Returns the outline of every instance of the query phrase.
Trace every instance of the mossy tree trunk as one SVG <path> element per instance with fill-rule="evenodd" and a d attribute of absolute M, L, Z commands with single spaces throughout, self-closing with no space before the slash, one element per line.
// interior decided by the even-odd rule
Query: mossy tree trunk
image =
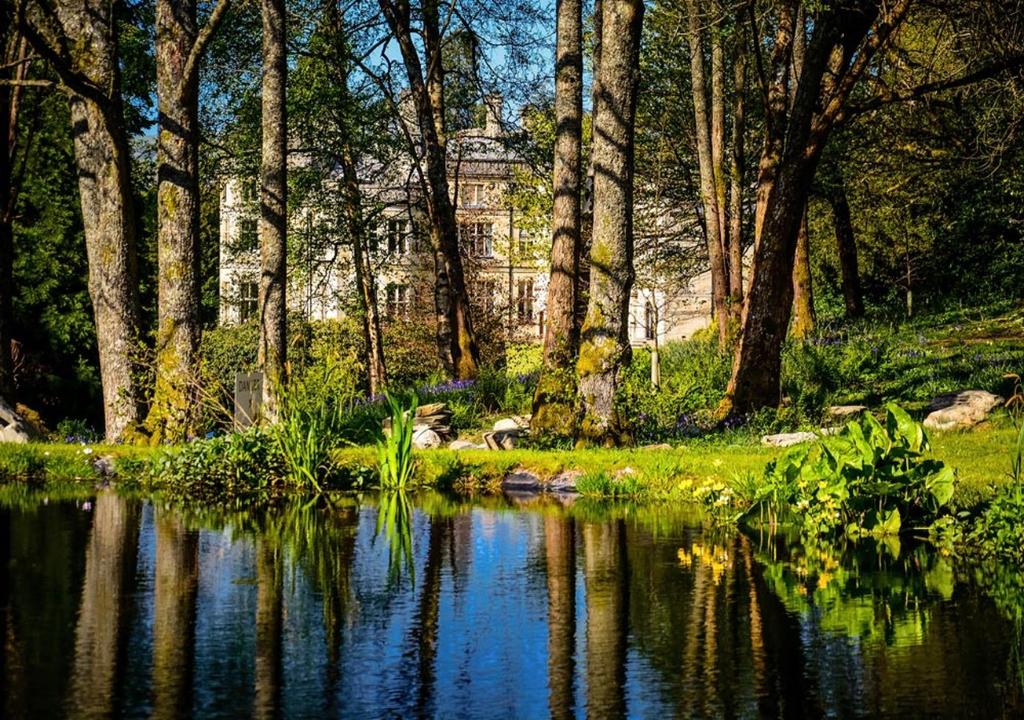
<path fill-rule="evenodd" d="M 220 0 L 203 32 L 199 33 L 196 0 L 156 0 L 156 59 L 159 130 L 157 149 L 158 181 L 157 196 L 158 300 L 158 327 L 155 352 L 156 362 L 155 392 L 147 422 L 147 430 L 158 440 L 179 441 L 187 437 L 193 428 L 198 393 L 201 291 L 199 273 L 199 230 L 198 121 L 199 99 L 198 68 L 200 55 L 228 6 L 227 0 Z"/>
<path fill-rule="evenodd" d="M 615 408 L 615 398 L 623 371 L 631 357 L 628 329 L 629 300 L 634 279 L 633 256 L 633 200 L 635 116 L 639 70 L 639 44 L 644 6 L 640 0 L 605 0 L 602 5 L 602 52 L 596 91 L 599 97 L 598 113 L 594 123 L 594 218 L 590 256 L 591 276 L 588 308 L 581 332 L 581 342 L 577 366 L 581 412 L 580 436 L 584 441 L 607 444 L 621 441 L 628 433 Z"/>
<path fill-rule="evenodd" d="M 287 152 L 286 81 L 287 77 L 285 0 L 262 0 L 262 152 L 259 232 L 261 275 L 259 289 L 259 312 L 260 332 L 257 362 L 264 373 L 263 390 L 265 416 L 272 421 L 277 417 L 276 395 L 285 381 L 284 369 L 287 358 L 286 316 Z"/>
<path fill-rule="evenodd" d="M 422 28 L 419 33 L 413 33 L 411 6 L 403 0 L 379 0 L 380 8 L 399 46 L 415 108 L 424 169 L 420 176 L 425 196 L 435 263 L 435 298 L 439 354 L 444 365 L 456 379 L 474 378 L 479 370 L 479 354 L 472 322 L 469 297 L 459 245 L 458 228 L 449 188 L 444 125 L 444 111 L 442 37 L 436 0 L 429 0 L 421 5 Z M 413 35 L 418 34 L 422 41 L 426 70 L 420 60 L 418 44 Z M 419 168 L 421 158 L 413 158 Z"/>
<path fill-rule="evenodd" d="M 104 405 L 105 431 L 108 441 L 119 441 L 142 419 L 143 407 L 138 357 L 140 346 L 140 314 L 137 291 L 137 224 L 131 186 L 131 154 L 123 113 L 116 20 L 113 0 L 64 0 L 46 8 L 32 2 L 26 6 L 20 29 L 37 53 L 49 63 L 70 95 L 70 112 L 89 269 L 88 285 L 94 313 Z"/>
<path fill-rule="evenodd" d="M 542 370 L 535 396 L 531 430 L 568 437 L 574 433 L 575 377 L 573 372 L 578 345 L 577 304 L 582 236 L 581 200 L 582 184 L 582 5 L 581 0 L 558 0 L 557 6 L 555 114 L 556 133 L 553 174 L 554 193 L 552 223 L 551 269 L 548 287 Z"/>
<path fill-rule="evenodd" d="M 585 523 L 582 529 L 583 559 L 586 594 L 586 649 L 587 713 L 589 717 L 616 718 L 626 717 L 625 679 L 628 644 L 629 596 L 628 559 L 626 552 L 625 522 L 620 519 L 601 523 Z M 605 11 L 615 4 L 605 0 Z"/>
<path fill-rule="evenodd" d="M 787 102 L 796 14 L 791 6 L 781 6 L 778 19 L 771 79 L 764 78 L 769 87 L 766 141 L 759 170 L 758 206 L 755 223 L 755 250 L 751 278 L 732 374 L 720 412 L 722 416 L 741 415 L 765 406 L 776 406 L 780 400 L 781 349 L 789 326 L 793 297 L 792 277 L 800 225 L 820 155 L 833 127 L 843 117 L 849 96 L 879 51 L 886 48 L 906 15 L 911 0 L 882 5 L 874 0 L 860 0 L 839 5 L 828 5 L 817 11 L 792 103 Z"/>

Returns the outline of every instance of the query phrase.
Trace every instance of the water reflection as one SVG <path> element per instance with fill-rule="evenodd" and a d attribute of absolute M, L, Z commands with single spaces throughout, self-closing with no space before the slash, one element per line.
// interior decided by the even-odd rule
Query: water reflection
<path fill-rule="evenodd" d="M 494 497 L 470 505 L 439 496 L 319 499 L 258 513 L 188 514 L 103 493 L 90 502 L 0 508 L 0 638 L 0 695 L 4 717 L 150 717 L 589 717 L 1010 716 L 1024 712 L 1019 674 L 1020 636 L 991 599 L 958 578 L 956 566 L 921 547 L 875 552 L 868 544 L 839 550 L 702 530 L 682 509 L 617 507 L 541 502 L 517 509 Z"/>

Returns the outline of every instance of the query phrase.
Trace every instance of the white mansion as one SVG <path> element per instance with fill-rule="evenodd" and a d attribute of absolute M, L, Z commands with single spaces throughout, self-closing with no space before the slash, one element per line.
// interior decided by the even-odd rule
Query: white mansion
<path fill-rule="evenodd" d="M 504 322 L 511 338 L 540 340 L 544 323 L 550 237 L 547 226 L 530 231 L 528 222 L 512 209 L 506 195 L 512 183 L 521 177 L 523 164 L 510 149 L 496 115 L 490 112 L 485 127 L 459 132 L 449 140 L 450 186 L 457 197 L 456 213 L 466 266 L 466 276 L 478 322 Z M 361 168 L 364 211 L 377 229 L 371 251 L 383 317 L 433 316 L 433 257 L 424 228 L 424 215 L 409 165 L 390 169 Z M 354 284 L 351 257 L 341 230 L 332 231 L 319 212 L 298 211 L 289 220 L 290 239 L 301 233 L 320 237 L 316 242 L 294 243 L 306 247 L 298 259 L 290 248 L 288 297 L 290 308 L 312 320 L 338 318 L 350 307 Z M 220 324 L 243 322 L 256 312 L 260 256 L 255 242 L 258 212 L 251 183 L 229 178 L 222 190 L 220 201 Z M 686 337 L 708 324 L 710 315 L 710 282 L 707 272 L 688 281 L 651 282 L 641 274 L 630 307 L 630 338 L 637 345 Z M 323 187 L 323 193 L 335 192 L 335 187 Z M 637 264 L 643 261 L 638 248 Z"/>

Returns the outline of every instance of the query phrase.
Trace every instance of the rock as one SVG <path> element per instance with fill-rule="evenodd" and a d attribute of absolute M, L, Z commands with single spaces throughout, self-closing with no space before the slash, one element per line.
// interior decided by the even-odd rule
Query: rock
<path fill-rule="evenodd" d="M 92 465 L 95 471 L 103 478 L 111 477 L 115 475 L 115 461 L 113 456 L 108 455 L 97 458 L 93 461 Z"/>
<path fill-rule="evenodd" d="M 438 402 L 420 406 L 417 407 L 416 414 L 416 418 L 421 418 L 438 415 L 446 415 L 450 417 L 451 413 L 447 408 L 445 403 Z"/>
<path fill-rule="evenodd" d="M 415 448 L 422 449 L 436 448 L 442 446 L 442 439 L 436 432 L 428 428 L 422 428 L 415 431 L 413 435 L 412 443 Z"/>
<path fill-rule="evenodd" d="M 656 444 L 652 444 L 646 445 L 641 447 L 640 450 L 649 451 L 647 450 L 656 451 L 672 450 L 673 448 L 671 444 L 665 443 L 658 443 Z"/>
<path fill-rule="evenodd" d="M 522 493 L 538 491 L 542 489 L 542 483 L 538 475 L 533 472 L 523 468 L 517 468 L 506 475 L 501 484 L 502 490 Z"/>
<path fill-rule="evenodd" d="M 796 432 L 762 436 L 761 440 L 762 444 L 775 447 L 787 447 L 806 442 L 810 442 L 817 439 L 817 435 L 812 432 Z"/>
<path fill-rule="evenodd" d="M 477 449 L 479 446 L 471 441 L 458 439 L 451 442 L 448 447 L 451 450 L 459 451 L 457 450 Z"/>
<path fill-rule="evenodd" d="M 517 446 L 520 438 L 526 434 L 522 429 L 516 429 L 514 430 L 498 430 L 484 433 L 483 438 L 488 448 L 494 450 L 512 450 Z"/>
<path fill-rule="evenodd" d="M 837 421 L 847 421 L 859 416 L 868 409 L 863 405 L 842 405 L 840 406 L 832 406 L 827 409 L 826 416 L 831 419 Z"/>
<path fill-rule="evenodd" d="M 551 478 L 546 487 L 550 492 L 567 494 L 576 492 L 576 483 L 578 479 L 583 473 L 578 470 L 568 470 L 560 473 Z"/>
<path fill-rule="evenodd" d="M 493 427 L 493 431 L 505 431 L 524 430 L 529 428 L 529 424 L 530 418 L 523 416 L 513 416 L 515 417 L 504 418 L 496 421 Z"/>
<path fill-rule="evenodd" d="M 967 390 L 938 396 L 929 404 L 928 413 L 923 423 L 926 428 L 936 430 L 947 430 L 971 427 L 985 420 L 990 413 L 1005 402 L 1002 397 L 980 390 Z"/>
<path fill-rule="evenodd" d="M 23 443 L 28 443 L 32 438 L 32 431 L 30 427 L 13 408 L 0 398 L 0 442 Z"/>

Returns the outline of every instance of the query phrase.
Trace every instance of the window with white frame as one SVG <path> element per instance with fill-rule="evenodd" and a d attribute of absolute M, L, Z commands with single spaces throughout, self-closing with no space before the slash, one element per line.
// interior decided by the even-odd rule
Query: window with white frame
<path fill-rule="evenodd" d="M 473 296 L 476 306 L 488 316 L 495 312 L 498 293 L 498 288 L 497 281 L 490 279 L 475 280 L 472 285 Z"/>
<path fill-rule="evenodd" d="M 530 231 L 523 229 L 519 229 L 518 234 L 518 252 L 521 257 L 527 257 L 533 253 L 534 249 L 534 238 Z"/>
<path fill-rule="evenodd" d="M 240 322 L 245 322 L 256 315 L 258 307 L 258 283 L 254 281 L 241 281 L 239 288 L 240 292 L 239 297 L 239 318 Z"/>
<path fill-rule="evenodd" d="M 648 301 L 645 303 L 644 320 L 645 338 L 648 340 L 655 340 L 657 332 L 657 314 L 655 306 L 652 302 Z"/>
<path fill-rule="evenodd" d="M 464 207 L 481 207 L 485 205 L 485 185 L 480 183 L 467 183 L 460 186 L 461 205 Z"/>
<path fill-rule="evenodd" d="M 493 257 L 493 224 L 486 222 L 466 222 L 459 225 L 461 244 L 471 256 L 482 257 Z"/>
<path fill-rule="evenodd" d="M 412 251 L 412 242 L 411 238 L 410 225 L 408 219 L 398 219 L 397 218 L 387 220 L 385 231 L 387 247 L 388 253 L 394 255 L 406 255 Z"/>
<path fill-rule="evenodd" d="M 411 291 L 407 285 L 391 284 L 386 289 L 386 315 L 390 318 L 408 318 L 411 301 Z"/>
<path fill-rule="evenodd" d="M 517 282 L 517 291 L 516 295 L 517 309 L 517 316 L 520 323 L 532 322 L 534 318 L 534 282 L 532 278 L 520 278 Z"/>

